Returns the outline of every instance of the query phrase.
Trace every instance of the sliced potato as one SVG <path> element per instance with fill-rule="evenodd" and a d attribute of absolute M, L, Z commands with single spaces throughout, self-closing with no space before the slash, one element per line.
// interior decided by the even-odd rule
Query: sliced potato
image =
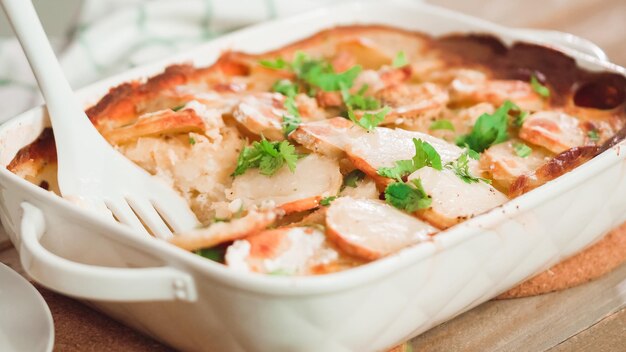
<path fill-rule="evenodd" d="M 390 180 L 377 174 L 377 170 L 383 167 L 391 167 L 395 166 L 395 162 L 401 160 L 410 160 L 415 154 L 415 147 L 413 142 L 413 138 L 422 140 L 432 145 L 440 155 L 443 164 L 455 160 L 462 154 L 463 150 L 456 146 L 440 139 L 424 133 L 408 131 L 400 129 L 377 128 L 373 131 L 352 139 L 346 144 L 346 151 L 350 159 L 354 165 L 376 181 L 379 186 L 383 186 L 390 182 Z M 470 168 L 473 170 L 477 168 L 477 164 L 474 160 L 470 160 Z"/>
<path fill-rule="evenodd" d="M 365 37 L 355 37 L 339 42 L 336 47 L 337 52 L 345 52 L 351 54 L 353 58 L 353 62 L 360 65 L 366 69 L 375 69 L 391 63 L 393 58 L 376 46 L 376 43 Z M 336 67 L 341 71 L 351 67 L 351 66 L 342 65 L 342 67 Z"/>
<path fill-rule="evenodd" d="M 313 227 L 287 227 L 262 232 L 246 239 L 237 241 L 228 247 L 225 258 L 226 264 L 236 270 L 279 275 L 302 275 L 323 273 L 338 270 L 334 268 L 340 260 L 340 254 L 328 244 L 323 231 Z"/>
<path fill-rule="evenodd" d="M 269 211 L 260 212 L 256 211 L 250 211 L 246 216 L 227 222 L 216 222 L 204 228 L 196 229 L 186 232 L 177 234 L 169 241 L 177 246 L 187 250 L 193 250 L 212 247 L 219 244 L 243 238 L 247 236 L 264 230 L 276 220 L 276 213 Z"/>
<path fill-rule="evenodd" d="M 420 179 L 425 192 L 433 199 L 430 208 L 418 211 L 416 215 L 439 228 L 446 228 L 450 227 L 505 203 L 508 199 L 505 195 L 483 181 L 472 183 L 466 183 L 452 171 L 447 169 L 439 171 L 429 167 L 425 167 L 418 170 L 409 176 L 407 180 Z"/>
<path fill-rule="evenodd" d="M 233 117 L 252 133 L 258 135 L 262 135 L 268 139 L 273 140 L 280 140 L 284 139 L 282 128 L 282 116 L 289 114 L 284 106 L 285 97 L 281 94 L 277 93 L 258 93 L 242 97 L 241 101 L 235 109 L 233 113 Z"/>
<path fill-rule="evenodd" d="M 262 175 L 258 169 L 250 169 L 244 174 L 235 178 L 233 182 L 231 191 L 228 197 L 232 199 L 242 199 L 245 208 L 251 205 L 261 205 L 270 203 L 282 209 L 287 213 L 302 211 L 318 207 L 320 199 L 337 194 L 342 184 L 342 178 L 337 161 L 315 154 L 311 154 L 297 161 L 296 169 L 292 172 L 285 166 L 271 176 Z"/>
<path fill-rule="evenodd" d="M 343 197 L 333 201 L 327 211 L 326 223 L 328 238 L 347 253 L 368 260 L 374 260 L 396 252 L 406 247 L 428 240 L 429 236 L 437 231 L 437 229 L 379 200 L 358 199 Z"/>
<path fill-rule="evenodd" d="M 109 130 L 103 130 L 102 134 L 111 144 L 122 144 L 134 141 L 141 137 L 155 136 L 166 134 L 173 134 L 193 132 L 202 132 L 205 128 L 203 121 L 193 110 L 187 109 L 176 112 L 167 109 L 152 113 L 146 114 L 141 117 L 131 125 Z"/>
<path fill-rule="evenodd" d="M 490 147 L 481 154 L 480 163 L 480 168 L 490 174 L 491 178 L 504 188 L 508 189 L 513 182 L 520 176 L 533 171 L 549 159 L 548 153 L 542 148 L 533 148 L 529 155 L 524 157 L 518 156 L 515 150 L 516 143 L 521 143 L 521 141 L 513 139 L 506 142 L 497 144 Z"/>
<path fill-rule="evenodd" d="M 487 102 L 497 106 L 503 104 L 507 99 L 517 104 L 524 111 L 537 111 L 543 109 L 546 101 L 534 91 L 528 82 L 517 80 L 500 80 L 488 79 L 484 76 L 478 75 L 469 75 L 467 76 L 460 76 L 452 81 L 450 93 L 451 102 L 458 104 L 474 104 L 482 102 Z"/>
<path fill-rule="evenodd" d="M 411 84 L 393 85 L 379 91 L 376 95 L 380 100 L 382 106 L 387 106 L 392 109 L 385 117 L 383 124 L 390 124 L 390 123 L 411 125 L 415 122 L 427 121 L 443 113 L 449 100 L 448 92 L 436 84 L 430 83 L 423 83 L 421 84 Z"/>
<path fill-rule="evenodd" d="M 574 147 L 583 145 L 585 142 L 585 134 L 579 125 L 579 120 L 562 112 L 550 111 L 542 111 L 529 115 L 525 120 L 520 130 L 519 134 L 520 138 L 534 144 L 539 145 L 557 154 Z"/>
<path fill-rule="evenodd" d="M 366 133 L 366 131 L 359 127 L 354 125 L 351 121 L 341 117 L 337 117 L 320 121 L 303 123 L 293 132 L 291 133 L 289 137 L 313 152 L 332 157 L 340 157 L 344 152 L 346 145 L 350 140 Z"/>

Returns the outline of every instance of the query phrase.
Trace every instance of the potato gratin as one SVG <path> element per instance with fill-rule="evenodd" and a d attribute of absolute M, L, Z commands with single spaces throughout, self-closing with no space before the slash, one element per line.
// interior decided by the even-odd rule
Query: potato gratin
<path fill-rule="evenodd" d="M 143 82 L 130 82 L 114 88 L 87 113 L 106 139 L 133 162 L 174 186 L 187 200 L 204 227 L 175 235 L 171 243 L 238 270 L 280 275 L 308 275 L 339 271 L 380 258 L 427 240 L 443 230 L 488 211 L 580 165 L 611 145 L 623 132 L 625 79 L 617 74 L 584 71 L 565 55 L 541 46 L 519 43 L 508 48 L 492 36 L 454 35 L 434 39 L 421 34 L 379 26 L 349 26 L 327 30 L 276 51 L 255 55 L 233 52 L 224 53 L 214 65 L 202 69 L 178 64 Z M 55 184 L 55 154 L 53 136 L 49 128 L 34 143 L 20 151 L 8 169 L 50 191 L 59 193 Z"/>

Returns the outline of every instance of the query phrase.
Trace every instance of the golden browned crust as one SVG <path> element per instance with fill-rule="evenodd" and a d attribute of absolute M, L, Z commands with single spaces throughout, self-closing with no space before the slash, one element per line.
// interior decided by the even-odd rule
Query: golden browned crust
<path fill-rule="evenodd" d="M 110 143 L 117 144 L 127 143 L 136 140 L 141 137 L 153 136 L 167 134 L 171 134 L 195 132 L 201 132 L 204 128 L 204 123 L 194 110 L 188 109 L 176 112 L 169 110 L 165 110 L 152 116 L 142 118 L 137 123 L 112 130 L 103 130 L 102 134 Z"/>
<path fill-rule="evenodd" d="M 509 192 L 509 197 L 513 198 L 528 192 L 533 189 L 538 187 L 576 168 L 594 157 L 599 152 L 599 147 L 595 146 L 583 146 L 581 147 L 574 147 L 559 154 L 530 174 L 520 176 L 511 186 Z"/>
<path fill-rule="evenodd" d="M 615 269 L 626 260 L 626 223 L 609 233 L 601 240 L 587 249 L 522 283 L 497 297 L 499 299 L 517 298 L 537 295 L 567 289 L 582 284 L 600 277 Z"/>
<path fill-rule="evenodd" d="M 15 158 L 11 161 L 7 167 L 8 170 L 23 177 L 25 173 L 33 173 L 33 175 L 39 172 L 47 163 L 56 161 L 56 150 L 54 144 L 54 137 L 51 128 L 46 128 L 34 142 L 29 145 L 24 147 L 16 154 Z"/>

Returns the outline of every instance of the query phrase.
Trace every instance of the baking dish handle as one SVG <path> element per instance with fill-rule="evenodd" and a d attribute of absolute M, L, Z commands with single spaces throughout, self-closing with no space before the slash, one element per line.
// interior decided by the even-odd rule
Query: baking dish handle
<path fill-rule="evenodd" d="M 548 42 L 556 44 L 596 58 L 602 61 L 608 61 L 608 57 L 604 51 L 599 46 L 588 40 L 568 33 L 552 30 L 529 29 L 525 28 L 514 29 L 518 33 L 530 37 L 542 39 Z"/>
<path fill-rule="evenodd" d="M 23 211 L 21 222 L 21 230 L 20 260 L 24 269 L 35 281 L 49 288 L 64 294 L 82 299 L 112 301 L 168 301 L 172 300 L 189 301 L 196 301 L 197 295 L 194 281 L 191 275 L 170 267 L 144 268 L 113 268 L 90 265 L 74 262 L 58 256 L 47 250 L 39 241 L 45 232 L 45 218 L 42 211 L 29 203 L 23 202 L 21 206 Z"/>

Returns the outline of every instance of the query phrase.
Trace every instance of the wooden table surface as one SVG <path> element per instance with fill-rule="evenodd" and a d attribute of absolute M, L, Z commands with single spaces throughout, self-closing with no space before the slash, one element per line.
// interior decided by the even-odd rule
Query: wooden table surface
<path fill-rule="evenodd" d="M 626 264 L 599 280 L 566 291 L 528 298 L 500 301 L 490 301 L 417 337 L 398 350 L 407 350 L 410 345 L 414 351 L 560 351 L 626 351 Z M 510 26 L 519 27 L 554 29 L 572 33 L 593 41 L 605 50 L 613 62 L 626 67 L 626 0 L 536 0 L 514 1 L 480 0 L 430 0 L 430 2 Z M 22 273 L 16 250 L 7 242 L 0 239 L 0 261 Z"/>

